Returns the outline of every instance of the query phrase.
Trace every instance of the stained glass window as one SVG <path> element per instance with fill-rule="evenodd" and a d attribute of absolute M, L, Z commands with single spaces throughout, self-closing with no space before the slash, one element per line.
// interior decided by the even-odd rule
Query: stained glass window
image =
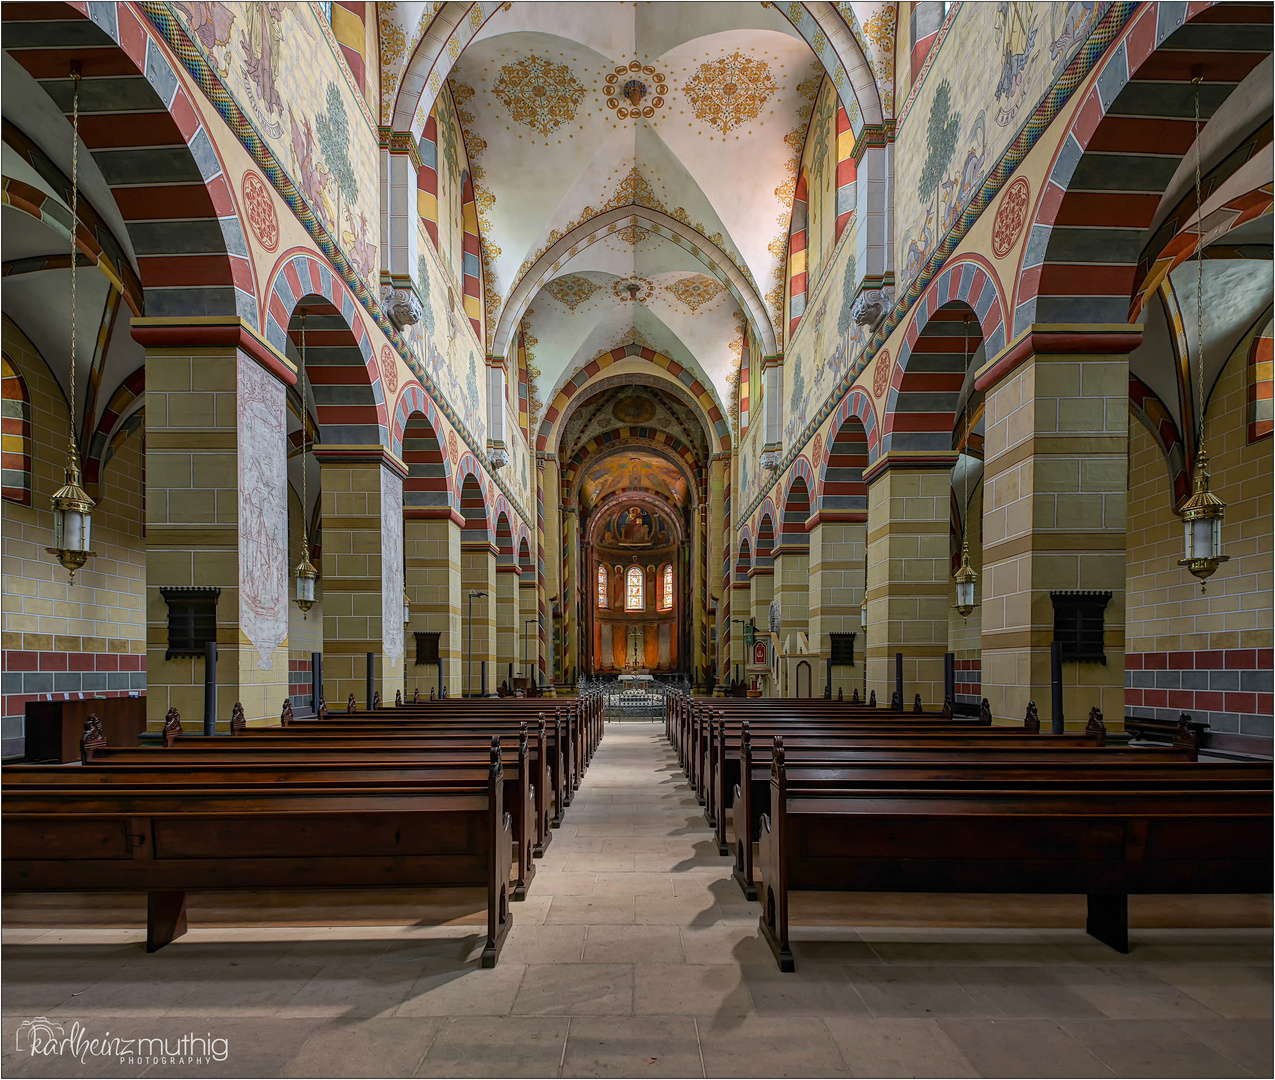
<path fill-rule="evenodd" d="M 662 581 L 662 602 L 661 606 L 663 610 L 670 610 L 673 604 L 673 568 L 671 564 L 666 564 L 663 570 Z"/>
<path fill-rule="evenodd" d="M 597 572 L 597 605 L 600 609 L 609 607 L 608 598 L 608 577 L 606 565 L 599 565 Z"/>
<path fill-rule="evenodd" d="M 644 611 L 644 588 L 643 573 L 641 567 L 636 565 L 629 568 L 627 578 L 625 609 L 629 611 Z"/>

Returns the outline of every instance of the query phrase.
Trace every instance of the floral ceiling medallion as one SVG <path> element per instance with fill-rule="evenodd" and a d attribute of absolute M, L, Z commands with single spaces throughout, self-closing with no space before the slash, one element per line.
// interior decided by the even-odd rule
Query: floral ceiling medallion
<path fill-rule="evenodd" d="M 574 76 L 568 67 L 533 55 L 503 66 L 493 91 L 515 121 L 546 136 L 562 125 L 573 120 L 585 93 L 584 87 Z"/>
<path fill-rule="evenodd" d="M 601 286 L 578 274 L 566 274 L 549 282 L 543 287 L 553 298 L 573 311 L 582 304 L 587 302 Z"/>
<path fill-rule="evenodd" d="M 674 296 L 694 312 L 702 306 L 716 298 L 725 288 L 719 281 L 706 275 L 693 275 L 681 279 L 666 287 L 666 291 Z"/>
<path fill-rule="evenodd" d="M 617 279 L 612 282 L 612 290 L 616 298 L 624 302 L 633 301 L 643 303 L 647 303 L 653 295 L 655 290 L 654 283 L 644 278 L 635 277 L 626 279 Z"/>
<path fill-rule="evenodd" d="M 669 89 L 666 75 L 651 65 L 643 65 L 636 59 L 625 65 L 617 66 L 606 78 L 603 92 L 608 106 L 620 120 L 644 118 L 651 119 L 663 105 Z"/>
<path fill-rule="evenodd" d="M 752 59 L 737 51 L 718 60 L 704 63 L 682 88 L 698 119 L 724 133 L 755 120 L 771 97 L 779 90 L 766 62 Z"/>

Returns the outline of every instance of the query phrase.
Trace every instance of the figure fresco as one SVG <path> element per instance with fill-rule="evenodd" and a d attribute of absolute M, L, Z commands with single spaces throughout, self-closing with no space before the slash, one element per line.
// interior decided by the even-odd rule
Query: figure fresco
<path fill-rule="evenodd" d="M 615 548 L 662 547 L 671 546 L 673 534 L 668 525 L 659 515 L 654 515 L 639 506 L 632 505 L 616 513 L 607 521 L 599 539 L 600 546 Z"/>
<path fill-rule="evenodd" d="M 279 75 L 281 54 L 280 45 L 283 37 L 281 4 L 272 2 L 259 2 L 247 4 L 248 23 L 246 32 L 240 32 L 240 45 L 244 56 L 247 78 L 255 86 L 256 100 L 264 106 L 268 118 L 283 111 L 283 103 L 276 86 Z"/>
<path fill-rule="evenodd" d="M 1026 95 L 1028 66 L 1039 28 L 1033 6 L 1020 0 L 1002 0 L 997 5 L 995 24 L 996 33 L 1001 45 L 1001 73 L 995 92 L 996 101 L 1003 102 L 994 115 L 994 122 L 1001 126 L 1006 126 L 1014 121 Z"/>

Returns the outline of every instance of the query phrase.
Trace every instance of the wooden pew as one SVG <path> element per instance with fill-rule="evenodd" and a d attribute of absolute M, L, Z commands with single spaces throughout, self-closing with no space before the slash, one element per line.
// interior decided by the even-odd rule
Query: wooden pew
<path fill-rule="evenodd" d="M 995 743 L 973 746 L 946 746 L 933 743 L 899 743 L 869 748 L 850 740 L 834 745 L 811 745 L 799 738 L 781 735 L 789 765 L 847 768 L 883 763 L 899 767 L 925 765 L 937 768 L 957 765 L 994 770 L 1042 764 L 1065 769 L 1108 768 L 1113 766 L 1184 767 L 1196 763 L 1194 748 L 1139 749 L 1061 746 L 1045 736 L 1029 745 Z M 746 729 L 740 748 L 740 782 L 735 785 L 727 852 L 734 858 L 733 875 L 748 900 L 757 899 L 753 848 L 760 836 L 760 819 L 768 810 L 773 737 L 754 742 Z M 752 779 L 748 785 L 743 782 L 744 775 Z"/>
<path fill-rule="evenodd" d="M 975 769 L 964 778 L 954 769 L 940 779 L 909 778 L 906 783 L 891 787 L 830 769 L 788 768 L 782 746 L 776 748 L 772 762 L 770 813 L 762 818 L 759 854 L 761 929 L 783 971 L 795 970 L 789 937 L 789 893 L 794 890 L 820 890 L 1087 894 L 1089 902 L 1087 932 L 1119 951 L 1128 952 L 1127 897 L 1129 893 L 1264 892 L 1270 889 L 1272 873 L 1272 807 L 1270 775 L 1248 788 L 1222 789 L 1208 783 L 1136 783 L 1117 769 L 1110 778 L 1069 780 L 1051 777 L 1045 764 L 1021 787 L 989 787 Z"/>
<path fill-rule="evenodd" d="M 193 750 L 228 748 L 249 744 L 257 748 L 295 749 L 306 745 L 335 754 L 365 747 L 389 754 L 434 747 L 474 745 L 476 740 L 485 745 L 494 731 L 507 739 L 520 738 L 526 721 L 484 721 L 481 728 L 476 724 L 443 724 L 375 721 L 356 727 L 338 722 L 319 728 L 294 725 L 271 728 L 232 727 L 232 738 L 184 733 L 179 720 L 165 729 L 165 747 L 181 746 Z M 532 750 L 533 785 L 536 791 L 536 847 L 541 855 L 549 842 L 551 829 L 561 825 L 565 796 L 564 738 L 561 727 L 542 726 L 538 718 Z M 86 760 L 96 759 L 101 750 L 86 748 Z"/>
<path fill-rule="evenodd" d="M 512 821 L 503 806 L 504 779 L 499 743 L 495 743 L 486 769 L 452 770 L 433 778 L 423 772 L 409 783 L 381 786 L 353 784 L 294 788 L 268 784 L 202 788 L 195 793 L 143 787 L 82 790 L 51 787 L 7 787 L 3 794 L 3 888 L 14 891 L 140 891 L 148 894 L 147 952 L 153 952 L 187 931 L 186 893 L 197 890 L 356 887 L 484 887 L 487 892 L 487 931 L 481 965 L 494 967 L 511 924 L 509 887 L 513 858 Z"/>
<path fill-rule="evenodd" d="M 417 762 L 398 757 L 370 761 L 357 750 L 345 751 L 343 760 L 323 748 L 296 746 L 258 749 L 252 740 L 218 740 L 229 747 L 156 749 L 106 748 L 96 751 L 91 762 L 76 770 L 41 766 L 16 766 L 3 770 L 5 783 L 18 787 L 96 788 L 134 785 L 174 791 L 196 791 L 202 788 L 268 783 L 286 786 L 362 785 L 372 787 L 410 783 L 419 776 L 463 775 L 483 766 L 491 747 L 474 740 L 445 747 L 433 746 Z M 502 749 L 504 788 L 503 803 L 511 817 L 515 853 L 512 899 L 524 900 L 536 873 L 533 856 L 537 845 L 535 771 L 525 736 Z M 319 759 L 306 751 L 319 750 Z"/>

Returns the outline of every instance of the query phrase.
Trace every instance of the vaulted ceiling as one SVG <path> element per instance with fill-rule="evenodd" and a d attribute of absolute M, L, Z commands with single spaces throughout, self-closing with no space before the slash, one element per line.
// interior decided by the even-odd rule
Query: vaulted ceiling
<path fill-rule="evenodd" d="M 522 319 L 534 339 L 544 399 L 574 370 L 610 348 L 634 341 L 670 357 L 700 377 L 725 403 L 746 319 L 771 351 L 776 350 L 792 186 L 822 70 L 806 41 L 773 6 L 754 3 L 518 4 L 490 19 L 460 55 L 449 80 L 471 156 L 488 263 L 488 316 L 493 352 L 505 352 Z"/>

